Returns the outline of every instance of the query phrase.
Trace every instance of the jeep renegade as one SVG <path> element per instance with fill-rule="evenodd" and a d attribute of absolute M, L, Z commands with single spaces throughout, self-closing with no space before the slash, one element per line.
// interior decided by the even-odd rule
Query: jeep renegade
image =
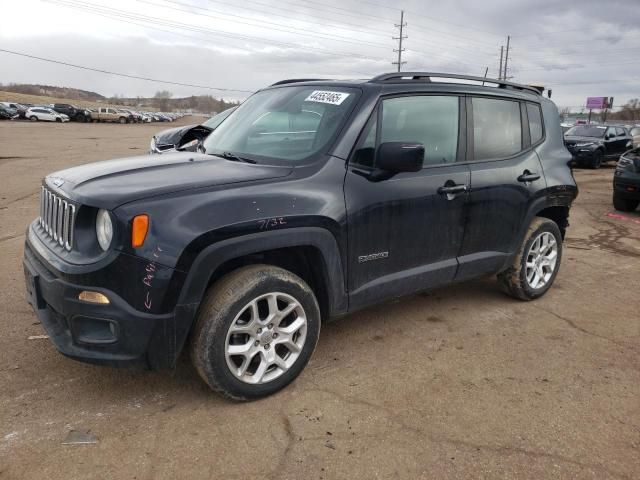
<path fill-rule="evenodd" d="M 63 354 L 82 361 L 119 366 L 141 363 L 152 368 L 172 367 L 186 347 L 200 376 L 212 389 L 234 399 L 253 399 L 276 392 L 292 381 L 306 365 L 318 341 L 322 321 L 399 296 L 479 276 L 495 275 L 505 292 L 523 301 L 538 298 L 551 287 L 559 269 L 570 207 L 577 193 L 555 105 L 536 89 L 504 81 L 453 75 L 416 72 L 387 74 L 365 81 L 286 80 L 254 93 L 205 139 L 202 152 L 179 152 L 156 156 L 150 155 L 95 163 L 63 170 L 45 177 L 41 189 L 40 216 L 28 227 L 24 258 L 27 298 L 56 347 Z"/>

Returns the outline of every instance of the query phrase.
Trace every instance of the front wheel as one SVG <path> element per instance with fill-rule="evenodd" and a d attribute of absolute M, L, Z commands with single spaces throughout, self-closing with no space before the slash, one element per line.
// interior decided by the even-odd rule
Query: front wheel
<path fill-rule="evenodd" d="M 523 242 L 517 255 L 508 269 L 498 275 L 498 279 L 504 291 L 511 296 L 523 300 L 530 300 L 541 297 L 552 285 L 559 270 L 562 253 L 562 236 L 556 223 L 551 220 L 540 217 L 535 217 L 528 229 Z"/>
<path fill-rule="evenodd" d="M 34 121 L 32 122 L 38 121 L 38 117 L 34 115 L 35 116 L 30 116 L 30 121 Z"/>
<path fill-rule="evenodd" d="M 119 118 L 119 123 L 122 124 L 128 123 L 127 122 L 126 118 L 122 117 Z"/>
<path fill-rule="evenodd" d="M 596 150 L 593 155 L 593 157 L 591 161 L 590 166 L 592 169 L 598 169 L 601 167 L 603 160 L 603 156 L 604 158 L 603 152 L 600 150 Z"/>
<path fill-rule="evenodd" d="M 295 379 L 307 364 L 316 346 L 320 329 L 320 312 L 314 293 L 302 279 L 287 270 L 267 265 L 255 265 L 242 268 L 228 274 L 212 286 L 206 295 L 200 308 L 191 343 L 192 360 L 202 379 L 215 391 L 235 400 L 248 400 L 267 396 L 283 388 Z"/>
<path fill-rule="evenodd" d="M 637 200 L 624 198 L 615 193 L 614 192 L 613 199 L 613 204 L 615 209 L 621 211 L 629 212 L 633 211 L 637 208 L 640 203 L 640 200 Z"/>

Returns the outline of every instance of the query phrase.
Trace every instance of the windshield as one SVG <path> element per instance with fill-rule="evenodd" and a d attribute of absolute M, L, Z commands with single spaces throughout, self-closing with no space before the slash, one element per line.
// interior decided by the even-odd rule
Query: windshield
<path fill-rule="evenodd" d="M 640 127 L 635 127 L 631 129 L 630 132 L 631 135 L 634 136 L 640 135 Z"/>
<path fill-rule="evenodd" d="M 568 136 L 575 136 L 598 137 L 603 137 L 606 129 L 606 127 L 602 126 L 596 126 L 582 125 L 573 127 L 565 133 Z"/>
<path fill-rule="evenodd" d="M 233 114 L 208 136 L 204 144 L 206 153 L 217 155 L 229 152 L 235 155 L 254 159 L 259 158 L 293 161 L 299 161 L 307 158 L 318 152 L 327 145 L 343 122 L 353 106 L 359 91 L 353 88 L 322 86 L 296 86 L 261 91 L 247 99 Z"/>
<path fill-rule="evenodd" d="M 203 125 L 212 129 L 216 129 L 237 107 L 232 107 L 221 112 L 215 115 L 203 123 Z"/>

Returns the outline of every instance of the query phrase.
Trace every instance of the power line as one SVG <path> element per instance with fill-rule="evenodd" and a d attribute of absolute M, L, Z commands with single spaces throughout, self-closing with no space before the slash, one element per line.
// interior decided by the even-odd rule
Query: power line
<path fill-rule="evenodd" d="M 211 35 L 242 39 L 262 44 L 266 43 L 274 45 L 302 50 L 316 51 L 326 55 L 341 57 L 352 57 L 375 61 L 385 61 L 380 57 L 376 57 L 347 52 L 338 52 L 324 48 L 308 46 L 266 39 L 264 38 L 245 35 L 241 35 L 224 31 L 194 26 L 193 24 L 187 24 L 132 12 L 104 7 L 89 2 L 85 2 L 78 0 L 44 0 L 51 3 L 109 18 L 132 23 L 121 19 L 137 20 L 153 24 L 153 28 L 157 28 L 158 24 L 170 27 Z M 438 56 L 448 60 L 474 65 L 474 62 L 463 62 L 457 59 L 437 53 L 427 52 L 419 52 L 407 49 L 409 51 L 427 56 Z M 194 15 L 200 15 L 196 12 L 190 12 Z"/>
<path fill-rule="evenodd" d="M 123 77 L 154 82 L 159 83 L 190 87 L 212 90 L 247 93 L 254 93 L 254 91 L 238 89 L 215 87 L 200 85 L 177 82 L 133 75 L 116 72 L 90 67 L 84 66 L 47 58 L 37 56 L 5 49 L 0 49 L 1 52 L 28 58 L 66 66 L 84 70 L 86 70 Z"/>
<path fill-rule="evenodd" d="M 311 33 L 307 28 L 306 30 L 288 26 L 279 23 L 262 20 L 257 21 L 243 16 L 227 13 L 222 13 L 212 9 L 170 0 L 163 0 L 165 2 L 205 11 L 217 13 L 230 17 L 238 18 L 242 20 L 233 20 L 236 23 L 253 26 L 260 28 L 268 28 L 273 31 L 280 31 L 297 35 L 302 35 L 306 37 L 316 37 L 322 39 L 369 46 L 380 48 L 389 48 L 385 44 L 352 40 L 348 37 L 333 34 L 329 35 Z M 179 8 L 158 4 L 148 0 L 135 0 L 141 3 L 145 3 L 159 7 L 166 8 L 186 13 L 194 14 L 192 12 Z M 226 20 L 226 19 L 202 13 L 197 15 L 220 20 Z M 278 28 L 261 26 L 260 23 L 267 25 L 272 25 L 286 28 Z M 243 20 L 250 20 L 248 22 Z"/>
<path fill-rule="evenodd" d="M 334 50 L 297 44 L 283 42 L 245 35 L 241 35 L 213 29 L 207 29 L 179 22 L 170 21 L 157 17 L 153 17 L 132 12 L 103 7 L 87 2 L 81 2 L 74 0 L 44 0 L 49 2 L 70 8 L 104 16 L 119 17 L 143 21 L 154 24 L 159 24 L 171 27 L 202 33 L 226 37 L 246 40 L 261 44 L 268 44 L 297 49 L 302 50 L 315 51 L 327 55 L 339 57 L 352 57 L 377 61 L 384 61 L 384 58 L 367 56 L 351 53 L 343 52 L 339 53 Z"/>

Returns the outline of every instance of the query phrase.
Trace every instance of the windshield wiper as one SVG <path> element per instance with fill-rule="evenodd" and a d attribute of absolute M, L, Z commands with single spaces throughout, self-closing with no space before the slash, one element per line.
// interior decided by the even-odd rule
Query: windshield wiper
<path fill-rule="evenodd" d="M 256 164 L 257 162 L 255 160 L 244 157 L 239 156 L 231 152 L 229 152 L 225 151 L 225 152 L 213 154 L 213 155 L 218 156 L 227 160 L 234 161 L 242 162 L 252 164 Z"/>

